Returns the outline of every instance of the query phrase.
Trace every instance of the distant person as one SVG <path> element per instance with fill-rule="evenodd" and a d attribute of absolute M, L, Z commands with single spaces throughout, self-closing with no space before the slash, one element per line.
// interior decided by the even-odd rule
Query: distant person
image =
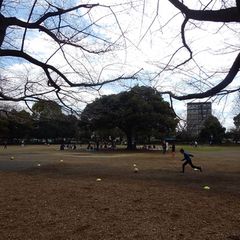
<path fill-rule="evenodd" d="M 186 160 L 185 161 L 182 165 L 182 173 L 184 173 L 185 167 L 188 163 L 193 169 L 197 169 L 202 172 L 202 168 L 198 166 L 194 166 L 192 162 L 191 157 L 193 157 L 193 155 L 188 153 L 183 150 L 185 149 L 180 149 L 180 153 L 182 153 L 184 157 L 182 160 L 182 161 Z"/>
<path fill-rule="evenodd" d="M 194 143 L 195 148 L 196 147 L 198 147 L 198 142 L 196 140 Z"/>
<path fill-rule="evenodd" d="M 4 141 L 4 149 L 7 149 L 7 141 Z"/>
<path fill-rule="evenodd" d="M 91 143 L 89 141 L 87 148 L 87 150 L 90 150 L 91 147 Z"/>
<path fill-rule="evenodd" d="M 162 144 L 163 154 L 167 153 L 166 152 L 166 142 L 164 140 Z"/>
<path fill-rule="evenodd" d="M 165 144 L 166 146 L 166 152 L 168 152 L 169 148 L 169 144 L 166 140 Z"/>
<path fill-rule="evenodd" d="M 176 149 L 175 143 L 173 142 L 171 147 L 172 149 L 172 156 L 175 157 L 175 153 Z"/>

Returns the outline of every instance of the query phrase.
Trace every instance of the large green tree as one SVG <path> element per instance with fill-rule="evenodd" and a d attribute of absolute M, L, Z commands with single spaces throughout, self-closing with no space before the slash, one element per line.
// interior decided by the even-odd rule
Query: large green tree
<path fill-rule="evenodd" d="M 225 131 L 226 130 L 221 124 L 217 118 L 213 116 L 210 116 L 204 123 L 203 128 L 200 133 L 199 138 L 200 136 L 200 140 L 205 142 L 208 141 L 212 144 L 213 143 L 221 143 L 224 137 Z"/>
<path fill-rule="evenodd" d="M 143 135 L 148 136 L 158 132 L 159 135 L 167 135 L 174 132 L 178 121 L 174 113 L 167 102 L 165 102 L 159 92 L 150 87 L 136 86 L 130 90 L 114 95 L 104 96 L 87 105 L 81 116 L 81 120 L 90 126 L 92 130 L 111 128 L 117 127 L 125 133 L 127 140 L 127 149 L 133 149 L 135 145 L 134 143 L 139 135 Z"/>

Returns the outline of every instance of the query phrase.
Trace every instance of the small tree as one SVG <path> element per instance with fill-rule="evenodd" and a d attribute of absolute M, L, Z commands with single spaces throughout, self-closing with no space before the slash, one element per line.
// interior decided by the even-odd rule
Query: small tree
<path fill-rule="evenodd" d="M 234 126 L 235 125 L 237 130 L 240 130 L 240 113 L 233 118 L 234 122 Z"/>
<path fill-rule="evenodd" d="M 237 143 L 240 139 L 240 113 L 233 118 L 235 127 L 236 128 L 232 128 L 229 133 L 234 142 Z"/>
<path fill-rule="evenodd" d="M 32 108 L 33 112 L 33 118 L 35 121 L 35 131 L 34 135 L 38 138 L 41 138 L 46 140 L 46 143 L 48 138 L 53 138 L 60 137 L 59 134 L 62 130 L 62 126 L 58 123 L 63 119 L 64 116 L 61 110 L 61 108 L 56 102 L 52 101 L 47 101 L 43 100 L 34 104 Z"/>
<path fill-rule="evenodd" d="M 204 123 L 203 128 L 201 131 L 199 136 L 201 141 L 205 142 L 209 141 L 210 144 L 215 143 L 221 143 L 225 133 L 226 128 L 222 127 L 222 126 L 217 118 L 213 116 L 210 116 Z"/>

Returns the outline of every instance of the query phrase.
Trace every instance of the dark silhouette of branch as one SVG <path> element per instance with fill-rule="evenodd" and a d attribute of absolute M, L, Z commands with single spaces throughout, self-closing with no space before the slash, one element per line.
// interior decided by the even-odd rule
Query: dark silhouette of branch
<path fill-rule="evenodd" d="M 200 21 L 222 22 L 240 22 L 240 16 L 239 11 L 237 7 L 233 7 L 224 9 L 216 10 L 194 10 L 190 9 L 180 1 L 176 0 L 169 0 L 172 4 L 184 14 L 185 14 L 187 18 Z"/>
<path fill-rule="evenodd" d="M 49 12 L 42 16 L 39 20 L 35 22 L 36 25 L 40 25 L 42 23 L 47 19 L 51 17 L 58 16 L 65 14 L 69 12 L 71 12 L 81 8 L 91 8 L 99 6 L 99 4 L 82 4 L 78 5 L 72 8 L 64 9 L 66 10 L 58 8 L 58 11 L 54 12 Z"/>
<path fill-rule="evenodd" d="M 136 79 L 136 76 L 141 70 L 138 71 L 132 75 L 128 76 L 124 76 L 124 74 L 116 78 L 100 82 L 88 83 L 74 83 L 67 78 L 63 73 L 53 66 L 48 64 L 46 64 L 32 57 L 26 53 L 22 51 L 14 50 L 1 50 L 0 48 L 0 57 L 3 56 L 11 56 L 16 57 L 23 58 L 28 61 L 37 66 L 41 67 L 45 72 L 47 76 L 49 81 L 49 85 L 54 87 L 55 89 L 60 90 L 60 86 L 56 84 L 54 80 L 53 80 L 49 71 L 50 70 L 51 70 L 56 73 L 71 87 L 94 87 L 103 85 L 115 82 L 119 80 L 130 79 Z"/>
<path fill-rule="evenodd" d="M 24 48 L 25 39 L 27 31 L 27 28 L 25 28 L 22 40 L 22 44 L 21 48 L 22 52 Z M 32 6 L 31 11 L 29 15 L 27 23 L 29 23 L 30 20 L 35 6 L 37 2 L 37 0 L 35 0 Z"/>
<path fill-rule="evenodd" d="M 239 53 L 234 62 L 227 75 L 224 80 L 212 88 L 206 91 L 201 93 L 197 93 L 189 94 L 182 96 L 178 96 L 174 94 L 171 92 L 162 92 L 162 94 L 168 94 L 173 98 L 178 100 L 197 99 L 215 96 L 216 95 L 219 93 L 233 81 L 239 71 L 240 65 L 240 53 Z"/>
<path fill-rule="evenodd" d="M 9 25 L 5 24 L 4 20 L 5 20 L 4 16 L 0 13 L 0 46 L 1 46 L 4 40 L 6 34 L 6 30 L 8 26 Z"/>
<path fill-rule="evenodd" d="M 102 61 L 101 56 L 119 46 L 119 41 L 127 52 L 128 44 L 131 40 L 128 36 L 128 29 L 123 27 L 117 13 L 113 7 L 99 4 L 81 4 L 64 9 L 56 5 L 51 0 L 45 1 L 39 12 L 38 0 L 34 0 L 29 7 L 27 16 L 19 18 L 10 11 L 5 10 L 8 5 L 7 1 L 0 0 L 0 57 L 9 57 L 23 59 L 35 66 L 39 67 L 44 74 L 46 85 L 39 83 L 37 88 L 38 80 L 30 84 L 29 79 L 19 92 L 18 97 L 10 96 L 11 94 L 4 89 L 0 94 L 0 99 L 19 101 L 41 97 L 38 92 L 34 93 L 29 90 L 29 86 L 34 86 L 35 91 L 41 86 L 41 94 L 54 93 L 63 106 L 67 107 L 64 97 L 68 98 L 72 94 L 78 94 L 69 88 L 75 88 L 76 90 L 88 88 L 100 88 L 106 84 L 116 82 L 120 80 L 137 79 L 137 75 L 139 71 L 128 75 L 124 73 L 120 72 L 117 76 L 109 77 L 109 79 L 102 78 L 103 69 L 105 69 L 113 63 L 106 63 L 102 68 L 95 71 L 95 65 L 96 59 L 92 60 L 91 56 L 99 57 L 96 61 Z M 160 68 L 162 69 L 154 78 L 160 77 L 162 73 L 167 71 L 180 72 L 186 67 L 191 68 L 194 64 L 194 69 L 198 68 L 200 78 L 202 82 L 207 82 L 205 78 L 200 74 L 206 71 L 197 61 L 196 51 L 192 42 L 187 39 L 187 31 L 194 27 L 195 30 L 203 22 L 211 22 L 222 23 L 222 26 L 214 33 L 218 34 L 225 26 L 230 27 L 229 23 L 240 23 L 240 1 L 236 0 L 236 6 L 228 8 L 226 3 L 223 3 L 222 9 L 216 10 L 209 10 L 215 3 L 210 0 L 205 5 L 199 0 L 200 9 L 191 9 L 181 0 L 168 0 L 172 5 L 180 11 L 174 15 L 161 27 L 164 28 L 177 16 L 183 15 L 183 21 L 176 38 L 180 37 L 182 41 L 182 46 L 175 45 L 169 56 L 167 53 L 168 61 Z M 201 92 L 203 84 L 198 88 L 196 93 L 188 94 L 184 96 L 179 96 L 171 92 L 167 92 L 171 97 L 180 100 L 211 97 L 221 94 L 226 94 L 236 91 L 224 89 L 234 80 L 239 70 L 240 58 L 238 54 L 228 73 L 222 81 L 215 86 L 209 85 L 209 90 Z M 49 49 L 48 55 L 36 57 L 28 46 L 27 41 L 32 37 L 31 33 L 42 36 L 55 46 Z M 110 17 L 113 19 L 114 23 L 118 30 L 118 35 L 110 31 L 110 35 L 115 37 L 108 37 L 105 31 L 105 25 L 99 22 Z M 161 7 L 161 1 L 157 0 L 157 4 L 155 14 L 139 42 L 140 43 L 147 35 L 147 33 L 160 18 L 161 11 L 158 12 L 158 8 Z M 107 12 L 95 19 L 92 14 L 93 9 L 100 9 L 104 8 Z M 180 60 L 178 62 L 178 57 L 181 53 L 182 48 L 186 50 Z M 143 0 L 143 13 L 145 13 L 146 1 Z M 58 62 L 54 62 L 58 57 L 62 58 Z M 79 50 L 75 53 L 73 49 Z M 143 24 L 143 17 L 140 22 Z M 122 14 L 122 9 L 118 12 Z M 19 38 L 14 39 L 15 35 Z"/>
<path fill-rule="evenodd" d="M 49 90 L 51 91 L 42 92 L 31 94 L 26 94 L 22 96 L 18 97 L 15 97 L 9 96 L 1 92 L 0 93 L 0 100 L 9 101 L 18 102 L 23 101 L 27 101 L 25 100 L 29 101 L 35 99 L 35 100 L 40 99 L 40 97 L 46 94 L 52 93 L 55 91 L 53 90 Z"/>
<path fill-rule="evenodd" d="M 29 23 L 31 22 L 25 22 L 21 20 L 14 17 L 5 18 L 3 17 L 1 18 L 2 15 L 0 15 L 0 20 L 4 21 L 0 24 L 0 33 L 2 33 L 0 39 L 0 47 L 2 42 L 3 42 L 7 27 L 13 26 L 17 26 L 22 27 L 26 29 L 37 29 L 45 33 L 58 43 L 67 44 L 76 47 L 78 47 L 90 53 L 94 53 L 97 54 L 101 53 L 106 52 L 106 48 L 105 50 L 97 50 L 99 51 L 90 50 L 80 45 L 70 41 L 72 40 L 70 39 L 60 39 L 57 35 L 47 28 L 39 24 L 37 20 L 37 22 Z M 24 39 L 23 37 L 22 45 L 22 49 L 23 49 Z M 75 34 L 78 34 L 82 31 L 77 30 L 79 31 Z"/>

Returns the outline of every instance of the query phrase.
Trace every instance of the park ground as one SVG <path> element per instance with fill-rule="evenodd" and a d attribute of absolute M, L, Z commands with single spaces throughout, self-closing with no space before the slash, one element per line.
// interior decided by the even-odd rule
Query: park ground
<path fill-rule="evenodd" d="M 124 151 L 110 152 L 88 152 L 84 150 L 69 150 L 59 151 L 59 146 L 10 146 L 6 149 L 0 148 L 0 240 L 7 240 L 115 240 L 120 239 L 128 240 L 132 239 L 147 240 L 179 240 L 183 239 L 200 240 L 240 240 L 240 147 L 187 147 L 195 155 L 193 159 L 194 164 L 202 166 L 203 172 L 195 171 L 187 165 L 185 174 L 180 173 L 182 156 L 177 152 L 175 156 L 155 151 L 147 152 L 130 152 Z M 139 172 L 134 173 L 134 164 L 138 166 Z"/>

